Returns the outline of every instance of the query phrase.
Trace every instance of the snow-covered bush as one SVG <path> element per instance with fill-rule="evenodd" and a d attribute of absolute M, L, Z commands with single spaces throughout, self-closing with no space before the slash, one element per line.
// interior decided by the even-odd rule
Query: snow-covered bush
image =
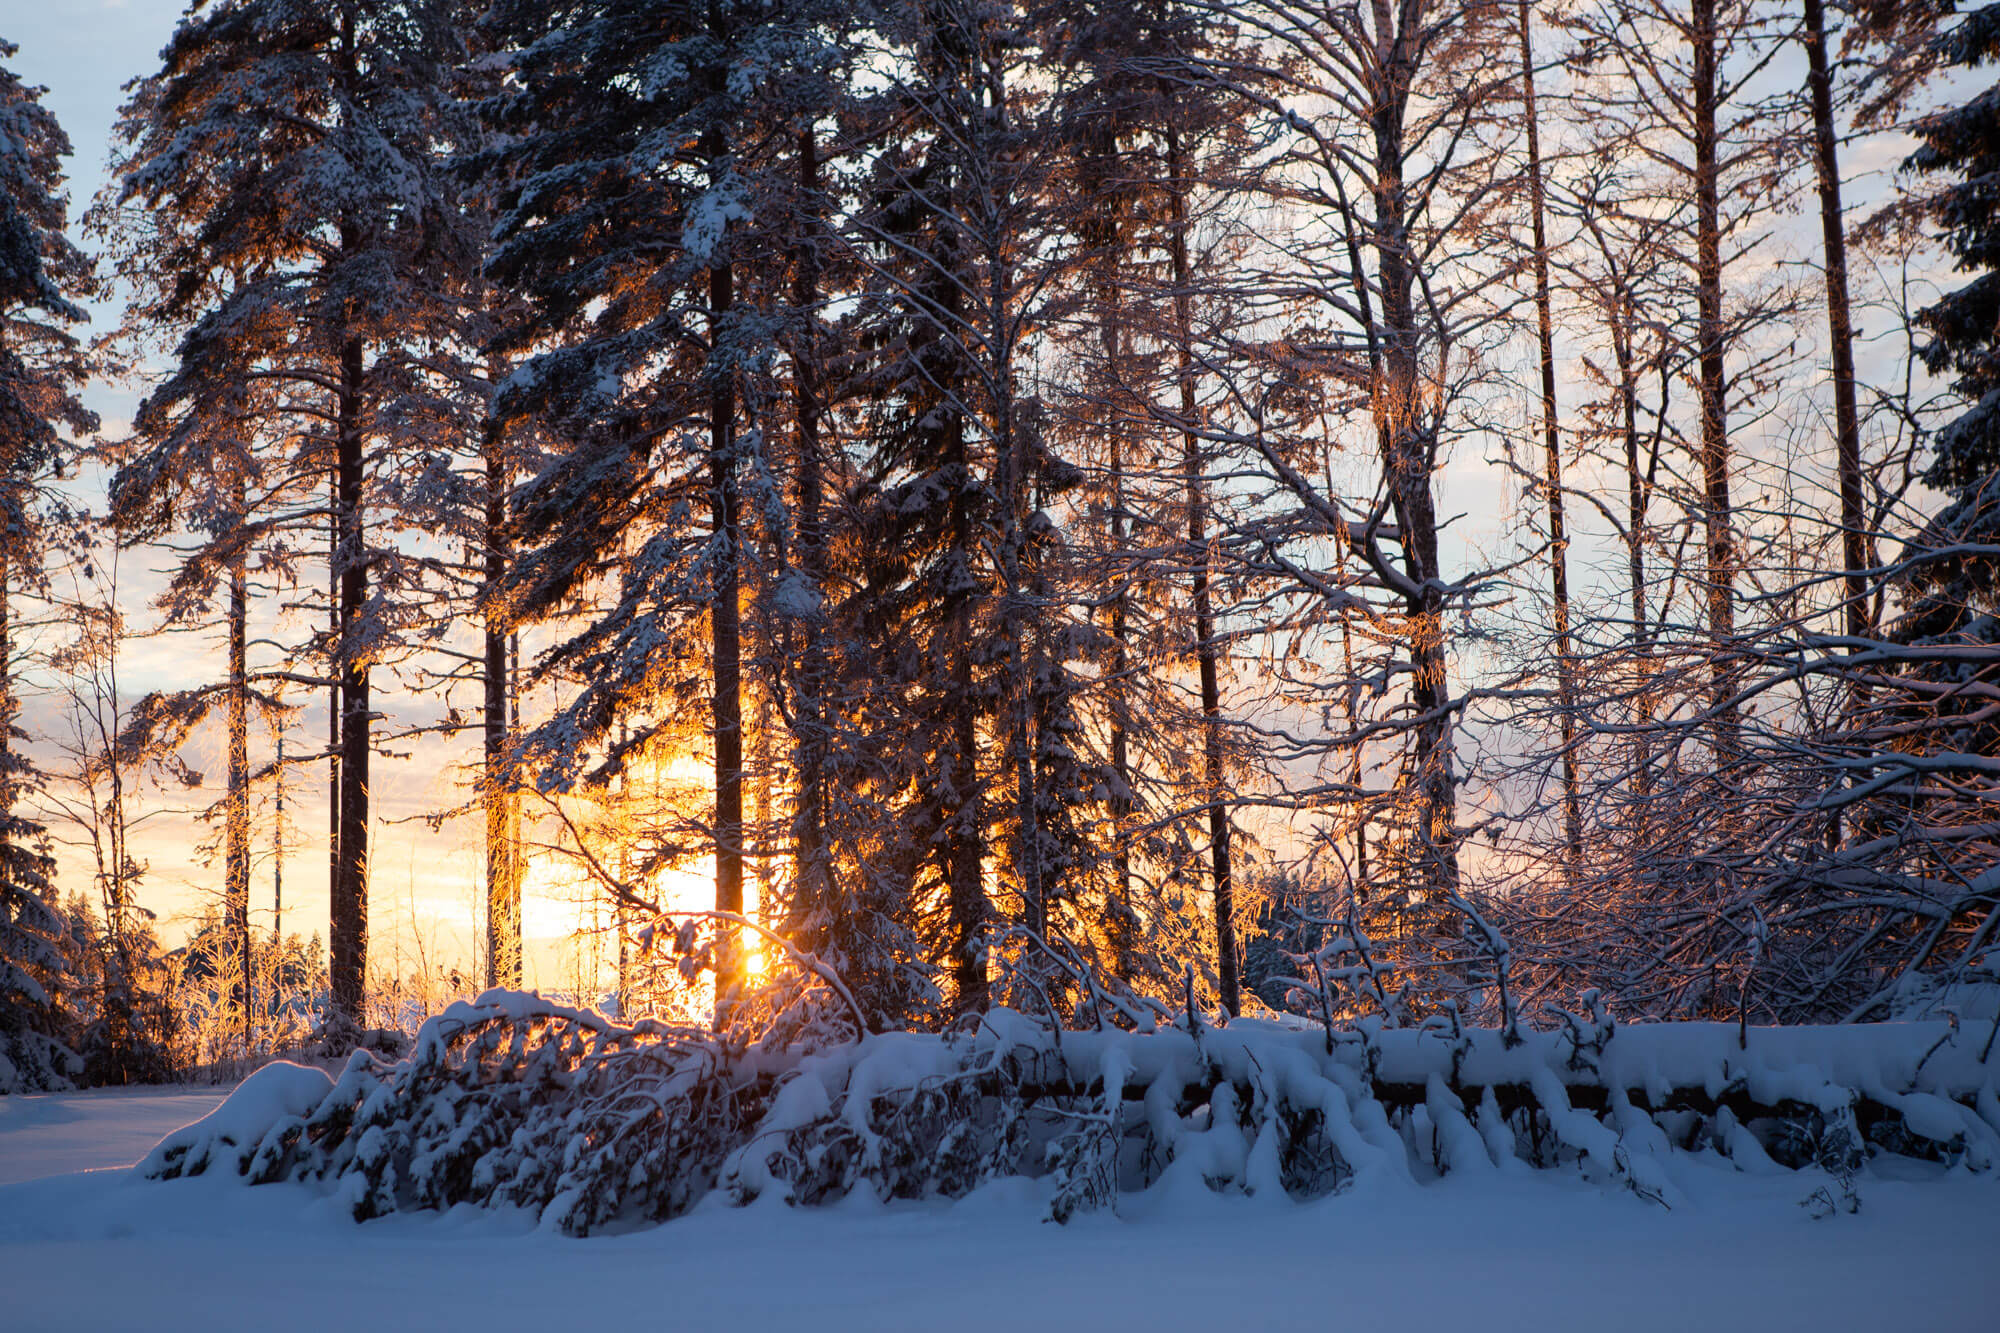
<path fill-rule="evenodd" d="M 0 811 L 0 1094 L 67 1089 L 82 1063 L 58 1035 L 64 1025 L 59 986 L 66 980 L 59 943 L 61 920 L 30 883 L 16 882 L 9 874 L 16 869 L 10 860 L 29 861 L 3 841 L 8 831 L 5 813 Z"/>
<path fill-rule="evenodd" d="M 955 1198 L 1000 1177 L 1039 1178 L 1058 1222 L 1148 1189 L 1205 1189 L 1304 1198 L 1340 1191 L 1365 1178 L 1409 1183 L 1521 1164 L 1568 1170 L 1670 1207 L 1679 1200 L 1664 1162 L 1674 1152 L 1718 1153 L 1747 1170 L 1815 1168 L 1849 1201 L 1864 1157 L 1893 1151 L 1987 1170 L 2000 1161 L 2000 1105 L 1987 1024 L 1919 1023 L 1784 1029 L 1701 1023 L 1617 1026 L 1595 1002 L 1554 1030 L 1524 1032 L 1510 1045 L 1499 1032 L 1434 1021 L 1416 1029 L 1241 1020 L 1216 1028 L 1199 1017 L 1074 1031 L 999 1009 L 944 1033 L 861 1033 L 833 1022 L 769 1025 L 759 1039 L 644 1021 L 630 1026 L 528 994 L 492 990 L 425 1023 L 408 1058 L 391 1064 L 363 1050 L 329 1086 L 317 1072 L 277 1065 L 249 1081 L 209 1119 L 165 1139 L 140 1169 L 158 1178 L 231 1168 L 248 1181 L 317 1181 L 347 1200 L 357 1218 L 464 1203 L 525 1208 L 572 1235 L 673 1217 L 715 1191 L 738 1204 L 767 1198 L 810 1207 L 863 1191 L 880 1199 Z"/>

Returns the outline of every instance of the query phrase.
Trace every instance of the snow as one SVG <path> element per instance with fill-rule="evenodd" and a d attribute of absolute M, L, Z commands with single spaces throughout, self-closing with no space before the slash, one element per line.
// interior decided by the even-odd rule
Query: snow
<path fill-rule="evenodd" d="M 255 1071 L 221 1104 L 198 1122 L 163 1137 L 137 1168 L 145 1175 L 158 1175 L 171 1163 L 186 1175 L 197 1175 L 211 1167 L 241 1175 L 267 1134 L 299 1123 L 322 1102 L 333 1086 L 333 1080 L 324 1070 L 277 1060 Z"/>
<path fill-rule="evenodd" d="M 100 1089 L 89 1092 L 0 1096 L 0 1187 L 44 1176 L 129 1166 L 143 1158 L 164 1135 L 209 1113 L 223 1101 L 227 1088 L 150 1088 Z"/>
<path fill-rule="evenodd" d="M 1084 1214 L 1064 1228 L 1039 1222 L 1047 1205 L 1037 1181 L 1003 1180 L 958 1203 L 880 1204 L 858 1196 L 830 1209 L 792 1209 L 771 1200 L 741 1210 L 710 1204 L 659 1228 L 573 1241 L 537 1228 L 526 1214 L 489 1209 L 401 1214 L 357 1226 L 340 1200 L 296 1184 L 245 1187 L 218 1174 L 160 1183 L 97 1168 L 133 1161 L 162 1126 L 213 1110 L 216 1094 L 175 1089 L 0 1099 L 0 1242 L 1 1326 L 9 1329 L 332 1330 L 617 1328 L 887 1330 L 1148 1329 L 1347 1327 L 1590 1330 L 1991 1330 L 2000 1292 L 1989 1244 L 2000 1217 L 2000 1186 L 1992 1177 L 1899 1158 L 1878 1159 L 1857 1179 L 1862 1211 L 1815 1221 L 1799 1203 L 1819 1180 L 1812 1172 L 1748 1175 L 1713 1153 L 1660 1160 L 1685 1202 L 1670 1211 L 1571 1171 L 1466 1174 L 1419 1185 L 1382 1178 L 1312 1204 L 1179 1188 L 1120 1199 L 1120 1214 Z"/>

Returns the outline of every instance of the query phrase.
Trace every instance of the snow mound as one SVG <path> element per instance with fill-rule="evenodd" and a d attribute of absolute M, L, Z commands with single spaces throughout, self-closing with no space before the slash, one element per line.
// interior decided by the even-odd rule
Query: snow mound
<path fill-rule="evenodd" d="M 306 1116 L 322 1104 L 335 1084 L 324 1070 L 278 1060 L 249 1075 L 211 1114 L 163 1138 L 135 1169 L 146 1177 L 197 1176 L 216 1166 L 245 1176 L 261 1177 L 257 1164 L 268 1157 L 275 1160 L 287 1135 L 297 1136 Z"/>

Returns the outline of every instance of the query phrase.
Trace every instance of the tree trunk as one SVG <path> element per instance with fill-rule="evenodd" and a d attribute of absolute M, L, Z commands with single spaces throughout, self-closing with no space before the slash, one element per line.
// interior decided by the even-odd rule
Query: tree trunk
<path fill-rule="evenodd" d="M 724 350 L 727 323 L 733 304 L 733 265 L 727 260 L 709 262 L 709 409 L 711 505 L 716 547 L 710 608 L 713 686 L 712 717 L 714 739 L 716 910 L 739 914 L 743 911 L 743 777 L 739 584 L 742 544 L 736 451 L 734 377 Z M 730 995 L 741 983 L 742 942 L 734 930 L 728 932 L 717 971 L 715 1020 L 721 1024 Z M 700 151 L 714 181 L 727 155 L 728 145 L 719 124 L 703 132 Z M 721 0 L 707 0 L 707 24 L 711 39 L 726 43 L 726 18 Z M 713 91 L 723 92 L 719 75 Z"/>
<path fill-rule="evenodd" d="M 1356 796 L 1354 829 L 1355 867 L 1352 879 L 1354 890 L 1364 891 L 1369 881 L 1369 857 L 1368 826 L 1371 814 L 1369 801 L 1359 796 L 1364 790 L 1365 770 L 1362 744 L 1356 743 L 1351 746 L 1348 780 Z M 1340 611 L 1345 688 L 1342 692 L 1344 717 L 1350 737 L 1359 735 L 1356 697 L 1356 676 L 1352 639 L 1352 609 L 1343 605 Z"/>
<path fill-rule="evenodd" d="M 1734 574 L 1733 509 L 1730 492 L 1731 463 L 1726 414 L 1725 342 L 1719 205 L 1717 0 L 1691 0 L 1694 87 L 1693 91 L 1696 216 L 1696 261 L 1701 431 L 1700 460 L 1704 482 L 1707 559 L 1707 599 L 1712 653 L 1711 705 L 1716 717 L 1717 762 L 1727 764 L 1739 750 L 1739 728 L 1731 700 L 1730 643 L 1734 636 Z"/>
<path fill-rule="evenodd" d="M 251 943 L 249 918 L 250 826 L 248 738 L 247 622 L 248 596 L 246 558 L 240 550 L 231 560 L 228 625 L 227 768 L 225 803 L 225 927 L 239 967 L 231 1002 L 240 1014 L 245 1054 L 249 1052 L 253 1036 L 253 994 Z"/>
<path fill-rule="evenodd" d="M 1032 594 L 1024 569 L 1026 552 L 1027 462 L 1013 414 L 1011 371 L 996 377 L 1000 395 L 999 434 L 1003 470 L 1002 501 L 1004 508 L 1001 559 L 1005 584 L 1003 609 L 1012 700 L 1009 749 L 1015 778 L 1016 868 L 1027 927 L 1046 939 L 1049 919 L 1041 860 L 1038 785 L 1034 764 L 1034 734 L 1031 722 L 1035 690 L 1032 665 L 1034 625 L 1027 604 Z"/>
<path fill-rule="evenodd" d="M 508 761 L 510 684 L 508 631 L 493 598 L 506 574 L 510 555 L 504 526 L 508 476 L 502 454 L 499 422 L 491 418 L 485 423 L 486 484 L 483 539 L 484 573 L 483 739 L 484 765 L 482 795 L 485 817 L 487 924 L 486 985 L 519 988 L 523 978 L 519 850 L 514 839 L 516 798 Z"/>
<path fill-rule="evenodd" d="M 364 1021 L 367 934 L 367 795 L 370 742 L 368 670 L 360 641 L 366 604 L 366 567 L 362 537 L 364 473 L 363 407 L 365 350 L 361 338 L 350 329 L 341 342 L 335 402 L 335 461 L 332 566 L 337 620 L 330 675 L 339 682 L 335 717 L 337 765 L 333 807 L 335 834 L 330 885 L 330 987 L 335 1024 L 358 1032 Z M 351 90 L 358 77 L 356 11 L 351 2 L 341 6 L 338 67 L 343 85 Z M 361 241 L 360 227 L 349 218 L 342 218 L 339 241 L 342 253 L 354 253 Z"/>
<path fill-rule="evenodd" d="M 12 745 L 15 707 L 12 680 L 11 635 L 11 570 L 9 556 L 12 544 L 11 539 L 0 543 L 0 828 L 4 828 L 12 812 L 16 783 L 13 771 Z M 5 525 L 8 510 L 0 503 L 0 525 Z"/>
<path fill-rule="evenodd" d="M 1613 349 L 1618 372 L 1628 509 L 1625 534 L 1631 622 L 1631 647 L 1636 665 L 1635 709 L 1639 725 L 1634 734 L 1634 789 L 1641 799 L 1651 794 L 1650 741 L 1644 730 L 1652 720 L 1654 708 L 1650 687 L 1651 632 L 1647 613 L 1645 539 L 1651 480 L 1649 469 L 1641 469 L 1637 379 L 1633 342 L 1638 316 L 1630 293 L 1622 288 L 1616 294 L 1611 317 Z"/>
<path fill-rule="evenodd" d="M 1034 705 L 1027 639 L 1034 631 L 1026 619 L 1013 612 L 1010 649 L 1013 702 L 1010 747 L 1014 771 L 1017 835 L 1016 872 L 1021 888 L 1026 926 L 1046 939 L 1049 921 L 1041 861 L 1038 809 L 1038 787 L 1034 766 L 1034 747 L 1030 716 Z M 1008 589 L 1008 602 L 1016 605 L 1024 594 L 1019 585 Z"/>
<path fill-rule="evenodd" d="M 283 897 L 282 882 L 285 854 L 285 782 L 284 725 L 281 718 L 275 737 L 274 784 L 273 868 L 273 968 L 279 968 L 283 966 L 282 931 Z"/>
<path fill-rule="evenodd" d="M 337 509 L 340 630 L 337 657 L 341 685 L 338 873 L 331 902 L 332 965 L 330 979 L 336 1013 L 355 1028 L 363 1027 L 367 952 L 367 846 L 369 817 L 370 685 L 367 651 L 367 566 L 363 536 L 364 508 L 364 442 L 361 421 L 365 350 L 359 337 L 350 336 L 342 347 L 337 407 L 338 491 Z"/>
<path fill-rule="evenodd" d="M 327 661 L 328 691 L 328 833 L 329 951 L 332 946 L 331 912 L 338 895 L 341 872 L 341 766 L 342 702 L 339 663 L 341 626 L 340 597 L 340 501 L 338 460 L 329 477 L 329 524 L 328 535 L 329 623 Z"/>
<path fill-rule="evenodd" d="M 739 914 L 743 908 L 743 836 L 740 623 L 739 611 L 740 505 L 735 456 L 733 379 L 729 371 L 712 363 L 710 394 L 710 453 L 711 499 L 716 540 L 711 609 L 715 786 L 716 909 Z M 729 263 L 718 263 L 710 267 L 711 355 L 716 361 L 725 321 L 733 301 L 733 269 Z M 718 982 L 718 1005 L 725 991 L 739 983 L 735 947 L 731 947 Z M 719 143 L 711 160 L 721 157 Z"/>
<path fill-rule="evenodd" d="M 1001 624 L 1005 638 L 1010 716 L 1008 749 L 1015 787 L 1015 870 L 1027 927 L 1046 939 L 1050 922 L 1040 823 L 1040 784 L 1036 767 L 1038 687 L 1034 669 L 1040 653 L 1034 609 L 1038 591 L 1029 521 L 1034 499 L 1033 476 L 1038 468 L 1020 422 L 1014 364 L 1012 269 L 1013 248 L 991 200 L 980 206 L 975 226 L 983 229 L 977 242 L 985 257 L 984 339 L 996 459 L 999 476 L 1000 531 L 997 555 L 1002 582 Z M 981 122 L 1003 135 L 1009 132 L 1007 91 L 1001 66 L 979 62 L 967 67 L 976 72 Z M 986 20 L 974 18 L 962 37 L 983 43 Z M 967 145 L 973 153 L 985 151 L 985 143 Z M 1011 181 L 998 188 L 1012 191 Z"/>
<path fill-rule="evenodd" d="M 1831 80 L 1827 55 L 1823 0 L 1804 0 L 1805 35 L 1814 131 L 1815 164 L 1823 240 L 1826 291 L 1835 404 L 1838 482 L 1845 567 L 1845 630 L 1850 636 L 1863 637 L 1870 632 L 1867 535 L 1862 486 L 1852 327 L 1844 225 Z"/>
<path fill-rule="evenodd" d="M 972 674 L 972 610 L 970 592 L 960 589 L 951 594 L 957 599 L 949 621 L 949 653 L 953 682 L 950 790 L 944 802 L 956 1014 L 985 1011 L 989 1003 L 988 975 L 982 946 L 986 912 L 983 882 L 984 828 L 977 760 L 977 703 Z M 946 464 L 958 479 L 951 498 L 951 543 L 954 560 L 969 571 L 974 553 L 971 515 L 968 511 L 969 466 L 962 417 L 952 408 L 952 416 L 946 428 Z"/>
<path fill-rule="evenodd" d="M 1582 826 L 1577 747 L 1577 697 L 1572 643 L 1562 465 L 1557 404 L 1543 173 L 1540 152 L 1532 38 L 1532 0 L 1521 0 L 1519 11 L 1521 58 L 1529 176 L 1549 529 L 1550 563 L 1564 802 L 1565 865 L 1572 887 L 1582 864 Z"/>
<path fill-rule="evenodd" d="M 1109 606 L 1111 649 L 1108 686 L 1109 742 L 1114 784 L 1110 805 L 1112 819 L 1114 899 L 1108 918 L 1115 973 L 1120 980 L 1129 982 L 1133 976 L 1134 918 L 1130 837 L 1133 792 L 1129 748 L 1130 707 L 1128 674 L 1131 668 L 1128 638 L 1129 594 L 1125 568 L 1116 569 L 1118 585 Z M 1110 423 L 1111 537 L 1114 557 L 1123 560 L 1127 542 L 1122 435 L 1114 422 Z M 1120 326 L 1114 306 L 1105 321 L 1102 333 L 1108 367 L 1118 367 L 1120 354 Z M 1115 286 L 1107 283 L 1107 298 L 1116 302 Z"/>
<path fill-rule="evenodd" d="M 1205 484 L 1199 436 L 1195 426 L 1198 408 L 1192 345 L 1192 274 L 1187 242 L 1186 183 L 1179 137 L 1170 124 L 1165 131 L 1168 178 L 1166 182 L 1180 417 L 1182 422 L 1183 470 L 1197 661 L 1203 720 L 1203 793 L 1208 819 L 1219 986 L 1222 1005 L 1232 1017 L 1241 1011 L 1235 934 L 1229 813 L 1226 803 L 1219 695 L 1219 667 L 1210 589 L 1210 551 L 1205 529 Z"/>
<path fill-rule="evenodd" d="M 820 180 L 815 130 L 810 124 L 801 131 L 798 154 L 799 186 L 811 212 L 813 233 L 802 236 L 794 254 L 793 300 L 799 322 L 793 357 L 793 388 L 797 435 L 798 561 L 805 577 L 824 600 L 826 571 L 820 419 L 817 313 L 819 275 L 817 237 Z M 799 790 L 794 829 L 796 891 L 810 917 L 832 914 L 830 868 L 827 846 L 825 798 L 827 745 L 825 616 L 806 619 L 796 692 L 798 733 L 795 743 Z"/>
<path fill-rule="evenodd" d="M 0 875 L 10 873 L 9 849 L 4 845 L 10 826 L 20 781 L 12 748 L 17 707 L 13 685 L 11 606 L 11 563 L 9 557 L 14 544 L 12 534 L 7 532 L 9 510 L 4 493 L 0 493 L 0 536 L 7 540 L 0 540 Z"/>
<path fill-rule="evenodd" d="M 1378 383 L 1372 396 L 1388 489 L 1401 532 L 1406 576 L 1415 589 L 1406 599 L 1412 671 L 1411 703 L 1416 719 L 1416 820 L 1421 882 L 1432 900 L 1441 901 L 1458 893 L 1452 712 L 1444 629 L 1442 577 L 1431 475 L 1436 463 L 1436 440 L 1425 421 L 1404 174 L 1404 121 L 1413 71 L 1420 56 L 1412 30 L 1397 31 L 1389 0 L 1373 0 L 1376 30 L 1387 44 L 1387 60 L 1377 74 L 1381 91 L 1371 120 L 1376 178 L 1371 190 L 1376 217 L 1369 234 L 1377 255 L 1377 280 L 1382 304 Z"/>

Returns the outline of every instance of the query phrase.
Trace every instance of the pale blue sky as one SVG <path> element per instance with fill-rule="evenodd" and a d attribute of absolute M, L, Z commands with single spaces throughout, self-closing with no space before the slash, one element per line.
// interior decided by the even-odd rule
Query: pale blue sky
<path fill-rule="evenodd" d="M 111 128 L 126 81 L 150 72 L 186 5 L 184 0 L 0 0 L 0 35 L 21 48 L 11 64 L 25 81 L 46 87 L 45 102 L 68 132 L 76 150 L 70 166 L 72 209 L 79 212 L 103 182 Z"/>
<path fill-rule="evenodd" d="M 68 165 L 72 218 L 80 214 L 105 182 L 111 130 L 127 81 L 151 72 L 179 17 L 186 11 L 186 0 L 0 0 L 0 36 L 20 47 L 11 64 L 23 81 L 46 88 L 43 101 L 68 133 L 75 151 Z M 85 396 L 110 428 L 128 419 L 136 398 L 127 388 L 98 380 Z M 115 304 L 107 301 L 94 305 L 92 334 L 103 333 L 116 318 Z"/>

